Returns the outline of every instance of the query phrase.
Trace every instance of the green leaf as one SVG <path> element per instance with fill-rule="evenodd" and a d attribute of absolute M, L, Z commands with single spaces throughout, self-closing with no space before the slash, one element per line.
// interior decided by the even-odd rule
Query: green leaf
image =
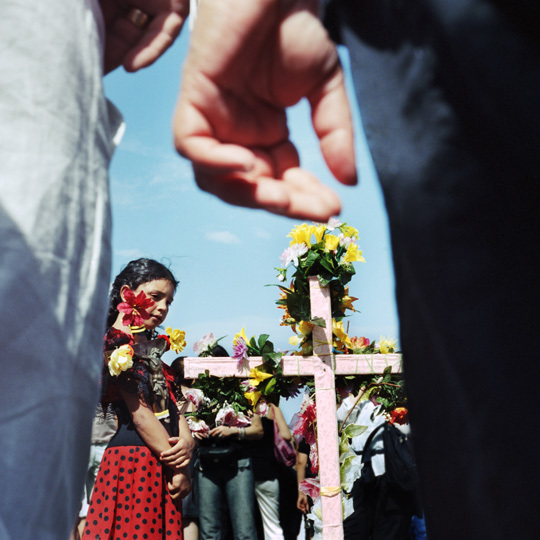
<path fill-rule="evenodd" d="M 321 257 L 320 260 L 320 265 L 325 269 L 332 275 L 335 273 L 335 266 L 334 262 L 327 257 Z"/>
<path fill-rule="evenodd" d="M 270 378 L 272 379 L 269 379 L 265 389 L 265 395 L 271 394 L 272 393 L 274 389 L 276 384 L 276 379 L 274 378 Z"/>
<path fill-rule="evenodd" d="M 346 435 L 348 438 L 352 438 L 356 436 L 358 436 L 365 432 L 367 430 L 367 426 L 359 425 L 355 424 L 351 424 L 347 426 L 346 426 L 343 431 L 342 433 Z"/>
<path fill-rule="evenodd" d="M 316 326 L 323 327 L 321 328 L 326 328 L 326 320 L 321 317 L 315 317 L 311 319 L 310 322 Z"/>
<path fill-rule="evenodd" d="M 316 251 L 310 250 L 308 253 L 306 258 L 302 260 L 302 266 L 306 271 L 310 269 L 318 260 L 319 259 L 319 255 Z"/>
<path fill-rule="evenodd" d="M 261 352 L 262 352 L 264 346 L 268 340 L 269 336 L 268 334 L 261 334 L 258 339 L 258 345 Z"/>

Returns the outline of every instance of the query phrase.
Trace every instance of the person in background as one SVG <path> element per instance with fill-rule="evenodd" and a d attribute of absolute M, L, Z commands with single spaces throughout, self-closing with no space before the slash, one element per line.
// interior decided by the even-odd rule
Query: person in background
<path fill-rule="evenodd" d="M 83 532 L 88 511 L 89 504 L 99 468 L 108 443 L 117 431 L 117 423 L 114 414 L 109 414 L 104 417 L 97 410 L 92 426 L 92 433 L 89 464 L 84 486 L 84 492 L 79 513 L 79 518 L 75 528 L 71 536 L 71 540 L 80 540 Z"/>
<path fill-rule="evenodd" d="M 292 437 L 290 430 L 279 407 L 271 403 L 263 405 L 266 414 L 262 414 L 262 407 L 259 408 L 264 433 L 261 439 L 250 444 L 249 451 L 253 467 L 255 483 L 255 494 L 262 521 L 264 540 L 283 540 L 284 536 L 280 521 L 279 480 L 279 464 L 274 453 L 274 422 L 277 426 L 281 437 L 287 441 L 291 441 Z"/>
<path fill-rule="evenodd" d="M 183 540 L 198 540 L 199 536 L 199 518 L 197 474 L 198 464 L 198 453 L 196 448 L 189 463 L 189 468 L 192 484 L 191 492 L 182 500 L 182 522 Z M 183 415 L 186 413 L 194 412 L 196 409 L 193 403 L 187 399 L 184 392 L 188 390 L 191 385 L 191 381 L 185 379 L 184 374 L 183 357 L 177 357 L 171 364 L 171 369 L 175 374 L 177 379 L 176 384 L 177 391 L 176 398 L 179 414 Z"/>
<path fill-rule="evenodd" d="M 309 458 L 310 452 L 310 446 L 306 443 L 305 439 L 301 439 L 298 445 L 297 452 L 296 475 L 297 473 L 297 507 L 304 515 L 304 527 L 306 540 L 309 540 L 314 535 L 313 523 L 305 516 L 310 512 L 313 502 L 309 496 L 304 491 L 300 490 L 300 484 L 305 480 L 315 476 L 311 470 L 311 463 Z"/>
<path fill-rule="evenodd" d="M 355 452 L 367 458 L 362 468 L 362 475 L 354 484 L 350 495 L 353 499 L 354 511 L 343 523 L 345 540 L 368 540 L 373 538 L 389 540 L 407 540 L 411 520 L 416 510 L 416 495 L 414 491 L 404 491 L 388 482 L 386 472 L 386 460 L 382 429 L 378 429 L 388 420 L 380 412 L 380 407 L 368 399 L 357 403 L 356 397 L 352 395 L 343 400 L 337 412 L 338 422 L 343 423 L 346 419 L 346 425 L 350 423 L 368 427 L 363 433 L 352 438 L 351 446 Z M 410 430 L 408 424 L 402 426 L 395 425 L 396 429 L 400 429 L 408 435 Z M 377 430 L 372 439 L 370 435 Z M 365 446 L 369 440 L 369 446 Z"/>
<path fill-rule="evenodd" d="M 279 501 L 279 517 L 285 540 L 296 540 L 300 532 L 302 521 L 302 513 L 297 507 L 297 494 L 298 490 L 296 466 L 296 461 L 293 467 L 278 462 Z M 294 437 L 290 442 L 296 450 Z"/>
<path fill-rule="evenodd" d="M 250 442 L 263 438 L 263 427 L 259 415 L 252 415 L 250 425 L 242 427 L 220 425 L 213 428 L 206 434 L 194 432 L 194 436 L 199 442 L 199 464 L 197 472 L 199 491 L 199 523 L 201 540 L 221 540 L 226 537 L 236 540 L 254 540 L 257 536 L 255 517 L 254 476 L 249 450 Z M 201 352 L 199 356 L 229 357 L 228 353 L 221 345 L 214 343 L 208 351 Z M 228 455 L 204 460 L 204 449 L 212 446 L 228 450 Z"/>

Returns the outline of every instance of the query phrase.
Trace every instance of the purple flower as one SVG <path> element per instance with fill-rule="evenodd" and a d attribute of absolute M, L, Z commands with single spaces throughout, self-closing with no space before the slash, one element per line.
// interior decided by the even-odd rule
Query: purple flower
<path fill-rule="evenodd" d="M 243 339 L 239 339 L 236 345 L 233 345 L 233 358 L 240 360 L 245 357 L 247 357 L 247 345 Z"/>

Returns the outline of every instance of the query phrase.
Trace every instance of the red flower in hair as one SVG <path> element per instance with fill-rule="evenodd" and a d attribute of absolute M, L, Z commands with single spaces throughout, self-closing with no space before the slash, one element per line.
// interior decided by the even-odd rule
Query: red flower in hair
<path fill-rule="evenodd" d="M 119 303 L 117 307 L 118 311 L 124 314 L 122 321 L 125 326 L 144 326 L 144 320 L 150 317 L 146 309 L 154 305 L 156 303 L 152 299 L 147 297 L 142 290 L 137 296 L 131 289 L 127 289 L 124 294 L 125 301 Z"/>

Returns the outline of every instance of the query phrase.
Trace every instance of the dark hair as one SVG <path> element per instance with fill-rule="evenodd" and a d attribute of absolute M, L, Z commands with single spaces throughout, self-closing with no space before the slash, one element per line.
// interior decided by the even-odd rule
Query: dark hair
<path fill-rule="evenodd" d="M 178 356 L 170 365 L 171 370 L 183 381 L 184 379 L 184 360 L 187 356 Z"/>
<path fill-rule="evenodd" d="M 211 350 L 211 354 L 207 355 L 209 356 L 216 357 L 230 357 L 230 356 L 226 349 L 217 343 Z"/>
<path fill-rule="evenodd" d="M 166 279 L 172 284 L 175 292 L 179 282 L 175 278 L 171 271 L 162 264 L 152 259 L 142 258 L 129 262 L 121 272 L 116 277 L 111 287 L 109 309 L 107 321 L 108 328 L 113 325 L 118 315 L 117 305 L 122 301 L 120 293 L 122 286 L 127 285 L 130 289 L 135 290 L 142 284 L 156 280 L 162 279 Z"/>

